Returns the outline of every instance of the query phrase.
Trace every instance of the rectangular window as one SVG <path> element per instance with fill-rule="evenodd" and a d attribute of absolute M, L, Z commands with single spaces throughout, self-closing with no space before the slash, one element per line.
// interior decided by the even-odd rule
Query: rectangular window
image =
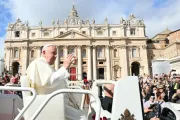
<path fill-rule="evenodd" d="M 83 49 L 82 52 L 82 58 L 86 58 L 86 49 Z"/>
<path fill-rule="evenodd" d="M 20 37 L 20 31 L 16 31 L 15 33 L 15 37 Z"/>
<path fill-rule="evenodd" d="M 35 33 L 33 33 L 32 32 L 31 37 L 35 37 Z"/>
<path fill-rule="evenodd" d="M 116 35 L 116 31 L 114 31 L 111 33 L 115 36 Z"/>
<path fill-rule="evenodd" d="M 131 28 L 130 31 L 130 35 L 135 35 L 135 28 Z"/>
<path fill-rule="evenodd" d="M 103 64 L 103 62 L 99 62 L 99 64 Z"/>
<path fill-rule="evenodd" d="M 83 62 L 83 64 L 86 64 L 86 62 Z"/>
<path fill-rule="evenodd" d="M 14 51 L 14 58 L 18 58 L 19 57 L 19 53 L 17 48 L 15 48 Z"/>
<path fill-rule="evenodd" d="M 63 62 L 60 62 L 60 64 L 63 64 Z"/>
<path fill-rule="evenodd" d="M 83 34 L 86 34 L 86 31 L 82 31 Z"/>
<path fill-rule="evenodd" d="M 60 57 L 63 57 L 64 56 L 63 49 L 61 49 L 60 52 Z"/>
<path fill-rule="evenodd" d="M 103 31 L 102 30 L 98 30 L 97 33 L 97 35 L 103 35 Z"/>
<path fill-rule="evenodd" d="M 132 57 L 136 57 L 136 48 L 132 48 Z"/>
<path fill-rule="evenodd" d="M 61 35 L 64 33 L 61 31 L 60 34 Z"/>
<path fill-rule="evenodd" d="M 44 32 L 44 36 L 49 36 L 49 32 Z"/>

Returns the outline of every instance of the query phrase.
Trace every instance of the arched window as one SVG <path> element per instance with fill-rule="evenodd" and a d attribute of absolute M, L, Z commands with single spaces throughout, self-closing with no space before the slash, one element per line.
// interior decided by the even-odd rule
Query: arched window
<path fill-rule="evenodd" d="M 135 35 L 135 28 L 131 28 L 130 31 L 130 35 Z"/>
<path fill-rule="evenodd" d="M 97 50 L 98 54 L 98 57 L 103 57 L 103 49 L 102 48 L 98 48 L 98 52 Z"/>
<path fill-rule="evenodd" d="M 59 53 L 60 52 L 59 54 L 61 58 L 62 57 L 64 56 L 63 49 L 60 49 Z"/>
<path fill-rule="evenodd" d="M 34 50 L 31 50 L 31 58 L 32 58 L 36 57 L 34 55 Z"/>
<path fill-rule="evenodd" d="M 132 57 L 136 57 L 136 48 L 132 48 Z"/>
<path fill-rule="evenodd" d="M 118 57 L 117 49 L 114 49 L 114 57 Z"/>
<path fill-rule="evenodd" d="M 83 49 L 82 52 L 82 58 L 86 58 L 86 49 Z"/>

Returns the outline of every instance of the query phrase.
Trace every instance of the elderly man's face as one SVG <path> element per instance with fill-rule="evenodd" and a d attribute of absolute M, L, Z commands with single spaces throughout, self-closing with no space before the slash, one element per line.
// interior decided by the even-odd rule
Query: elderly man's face
<path fill-rule="evenodd" d="M 55 46 L 50 46 L 48 47 L 47 47 L 45 51 L 42 52 L 44 53 L 42 53 L 47 62 L 51 65 L 53 65 L 56 59 L 56 57 L 57 51 Z"/>

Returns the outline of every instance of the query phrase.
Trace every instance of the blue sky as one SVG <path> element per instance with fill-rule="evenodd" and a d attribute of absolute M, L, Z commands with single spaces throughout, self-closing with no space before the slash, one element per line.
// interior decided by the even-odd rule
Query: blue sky
<path fill-rule="evenodd" d="M 162 31 L 168 27 L 168 28 L 172 30 L 180 29 L 180 9 L 179 4 L 180 6 L 180 0 L 74 0 L 76 8 L 78 11 L 80 17 L 84 20 L 89 19 L 90 21 L 94 18 L 96 21 L 96 23 L 102 23 L 107 16 L 109 23 L 115 24 L 119 24 L 120 18 L 122 17 L 126 19 L 132 12 L 137 18 L 141 19 L 143 18 L 146 25 L 146 34 L 150 37 L 154 36 L 157 33 Z M 5 29 L 9 22 L 15 22 L 16 19 L 19 18 L 24 22 L 28 20 L 31 27 L 37 25 L 41 19 L 44 25 L 51 25 L 52 20 L 56 20 L 58 19 L 62 22 L 65 17 L 66 19 L 72 7 L 73 0 L 0 0 L 0 57 L 3 57 L 4 53 L 4 47 L 5 33 L 6 33 Z"/>

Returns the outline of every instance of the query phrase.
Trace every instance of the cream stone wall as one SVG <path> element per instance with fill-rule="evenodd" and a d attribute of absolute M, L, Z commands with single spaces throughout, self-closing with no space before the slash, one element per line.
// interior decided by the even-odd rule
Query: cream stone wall
<path fill-rule="evenodd" d="M 135 62 L 139 65 L 139 75 L 144 73 L 149 74 L 149 70 L 147 50 L 147 45 L 146 43 L 147 39 L 145 31 L 145 25 L 142 20 L 137 19 L 132 13 L 127 20 L 121 18 L 120 23 L 116 24 L 109 24 L 107 18 L 105 19 L 103 24 L 96 24 L 95 20 L 90 21 L 88 20 L 84 21 L 79 18 L 76 10 L 74 6 L 73 7 L 68 18 L 61 23 L 58 21 L 52 23 L 52 26 L 43 26 L 42 20 L 39 22 L 39 26 L 31 27 L 27 22 L 23 23 L 19 18 L 15 23 L 9 23 L 7 30 L 5 44 L 5 66 L 8 71 L 12 71 L 12 63 L 17 62 L 19 63 L 19 68 L 20 73 L 24 74 L 30 62 L 37 58 L 41 56 L 41 49 L 43 45 L 49 44 L 53 44 L 57 46 L 57 58 L 54 66 L 56 70 L 61 66 L 64 59 L 67 55 L 69 50 L 74 47 L 75 55 L 77 56 L 78 60 L 76 64 L 72 66 L 76 68 L 77 79 L 81 80 L 83 72 L 87 72 L 87 79 L 99 79 L 100 74 L 99 70 L 104 69 L 103 75 L 104 79 L 117 79 L 124 76 L 132 75 L 132 63 Z M 15 49 L 13 48 L 18 48 L 19 57 L 15 58 L 13 55 Z M 98 53 L 99 48 L 102 48 L 102 56 L 98 57 Z M 82 58 L 82 52 L 85 48 L 86 52 L 86 57 Z M 20 32 L 20 36 L 15 37 L 17 32 Z M 64 50 L 63 51 L 63 56 L 60 56 L 60 51 Z M 32 49 L 34 51 L 34 55 L 32 58 Z M 114 49 L 116 51 L 114 54 Z M 113 55 L 116 53 L 116 56 Z"/>

